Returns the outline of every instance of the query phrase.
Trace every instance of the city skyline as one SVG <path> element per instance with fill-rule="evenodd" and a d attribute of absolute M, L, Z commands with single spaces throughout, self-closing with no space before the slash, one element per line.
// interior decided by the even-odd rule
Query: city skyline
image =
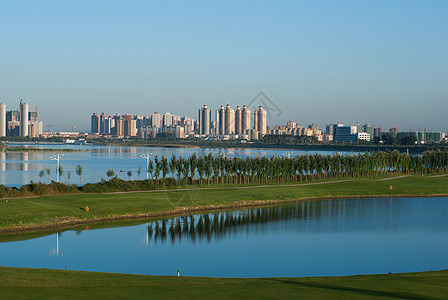
<path fill-rule="evenodd" d="M 48 120 L 60 130 L 89 129 L 88 112 L 105 110 L 136 114 L 143 110 L 149 112 L 175 109 L 181 114 L 197 116 L 197 107 L 206 103 L 214 109 L 223 103 L 247 104 L 262 90 L 281 110 L 281 115 L 273 114 L 268 122 L 271 126 L 291 120 L 304 124 L 317 124 L 366 122 L 387 128 L 397 126 L 403 130 L 425 128 L 446 132 L 447 128 L 445 113 L 448 109 L 447 73 L 448 27 L 448 2 L 433 0 L 385 1 L 320 0 L 312 1 L 228 1 L 224 2 L 192 1 L 172 1 L 169 5 L 156 1 L 78 1 L 69 5 L 52 0 L 15 2 L 0 0 L 0 36 L 2 57 L 0 79 L 0 102 L 15 103 L 21 98 L 39 106 L 42 120 Z"/>

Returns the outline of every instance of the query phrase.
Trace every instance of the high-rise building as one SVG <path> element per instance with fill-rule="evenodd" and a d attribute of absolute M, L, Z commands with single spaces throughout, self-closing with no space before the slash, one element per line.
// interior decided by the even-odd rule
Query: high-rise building
<path fill-rule="evenodd" d="M 115 134 L 118 136 L 123 136 L 125 135 L 124 128 L 124 120 L 120 118 L 115 120 Z"/>
<path fill-rule="evenodd" d="M 381 140 L 381 133 L 382 135 L 381 131 L 382 133 L 381 127 L 376 127 L 378 128 L 374 128 L 374 137 L 380 138 Z"/>
<path fill-rule="evenodd" d="M 200 124 L 199 133 L 201 135 L 210 135 L 211 133 L 210 129 L 211 119 L 211 110 L 206 106 L 208 105 L 204 105 L 203 108 L 199 109 L 199 126 Z"/>
<path fill-rule="evenodd" d="M 161 116 L 158 112 L 154 112 L 153 116 L 152 114 L 151 122 L 151 126 L 156 128 L 160 128 L 161 126 Z"/>
<path fill-rule="evenodd" d="M 224 130 L 226 135 L 230 135 L 235 134 L 235 110 L 231 108 L 229 104 L 227 104 L 225 110 L 225 116 L 224 120 L 225 126 Z"/>
<path fill-rule="evenodd" d="M 21 99 L 20 106 L 20 136 L 24 137 L 28 136 L 28 122 L 29 110 L 29 106 L 27 103 L 23 103 Z"/>
<path fill-rule="evenodd" d="M 234 112 L 235 116 L 235 134 L 240 134 L 243 132 L 242 127 L 242 120 L 243 116 L 241 107 L 239 106 L 238 105 Z"/>
<path fill-rule="evenodd" d="M 224 135 L 225 133 L 225 110 L 224 106 L 220 105 L 222 106 L 219 108 L 217 116 L 218 116 L 218 134 L 220 135 Z"/>
<path fill-rule="evenodd" d="M 6 125 L 7 127 L 6 118 L 6 104 L 4 103 L 0 103 L 0 137 L 2 137 L 6 136 Z"/>
<path fill-rule="evenodd" d="M 258 131 L 260 134 L 265 135 L 267 132 L 267 112 L 262 106 L 258 106 L 260 107 L 255 111 L 254 116 L 254 129 Z"/>
<path fill-rule="evenodd" d="M 169 112 L 168 112 L 164 114 L 163 119 L 163 127 L 169 127 L 173 126 L 173 115 Z"/>
<path fill-rule="evenodd" d="M 125 119 L 123 123 L 124 127 L 124 131 L 123 135 L 126 136 L 130 136 L 132 137 L 137 135 L 136 122 L 136 120 L 135 119 L 131 119 L 127 118 L 129 119 Z"/>
<path fill-rule="evenodd" d="M 243 105 L 242 114 L 242 132 L 247 132 L 245 131 L 250 130 L 250 116 L 251 112 L 247 107 L 246 105 Z"/>
<path fill-rule="evenodd" d="M 91 117 L 91 133 L 100 133 L 100 118 L 97 113 L 93 113 Z"/>

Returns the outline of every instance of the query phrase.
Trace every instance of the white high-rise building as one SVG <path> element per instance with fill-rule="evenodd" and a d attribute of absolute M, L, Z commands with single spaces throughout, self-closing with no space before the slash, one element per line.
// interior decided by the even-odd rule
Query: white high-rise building
<path fill-rule="evenodd" d="M 29 106 L 27 103 L 23 103 L 21 100 L 20 105 L 20 136 L 24 137 L 28 136 L 28 120 L 29 110 Z"/>
<path fill-rule="evenodd" d="M 2 137 L 6 136 L 6 104 L 4 103 L 0 103 L 0 137 Z"/>
<path fill-rule="evenodd" d="M 168 112 L 164 114 L 163 119 L 163 127 L 169 127 L 173 126 L 173 115 L 169 112 Z"/>
<path fill-rule="evenodd" d="M 242 132 L 242 116 L 243 116 L 241 107 L 239 106 L 237 106 L 237 107 L 234 112 L 235 112 L 235 134 L 241 134 Z"/>
<path fill-rule="evenodd" d="M 161 126 L 161 115 L 157 112 L 156 112 L 152 115 L 151 122 L 151 126 L 156 128 L 160 128 Z"/>
<path fill-rule="evenodd" d="M 218 111 L 217 110 L 218 124 L 218 134 L 220 135 L 224 135 L 225 133 L 225 110 L 224 106 L 221 105 Z"/>
<path fill-rule="evenodd" d="M 235 110 L 231 108 L 229 104 L 227 104 L 225 108 L 225 118 L 224 120 L 225 126 L 224 130 L 226 135 L 231 135 L 235 134 Z"/>
<path fill-rule="evenodd" d="M 208 105 L 204 105 L 199 111 L 199 126 L 200 124 L 199 133 L 201 135 L 209 135 L 211 134 L 210 130 L 211 116 L 211 110 L 206 106 Z"/>
<path fill-rule="evenodd" d="M 250 116 L 251 112 L 247 107 L 246 105 L 243 105 L 242 114 L 242 132 L 245 132 L 246 130 L 250 130 Z"/>
<path fill-rule="evenodd" d="M 258 106 L 260 107 L 255 111 L 254 116 L 254 129 L 258 131 L 260 134 L 265 135 L 267 132 L 267 112 L 262 106 Z"/>

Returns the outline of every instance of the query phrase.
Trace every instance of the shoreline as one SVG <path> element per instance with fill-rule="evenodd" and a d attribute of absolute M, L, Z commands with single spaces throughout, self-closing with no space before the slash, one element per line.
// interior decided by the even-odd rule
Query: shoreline
<path fill-rule="evenodd" d="M 6 228 L 0 228 L 0 234 L 11 233 L 21 233 L 33 231 L 39 231 L 51 229 L 68 229 L 77 226 L 102 223 L 110 223 L 118 221 L 125 221 L 141 219 L 148 219 L 164 217 L 175 217 L 185 215 L 189 215 L 202 212 L 209 212 L 225 210 L 263 207 L 282 204 L 293 203 L 304 201 L 321 200 L 353 199 L 356 198 L 389 198 L 412 197 L 448 197 L 448 194 L 431 194 L 427 195 L 413 194 L 404 194 L 384 195 L 378 194 L 376 195 L 358 195 L 307 197 L 297 199 L 275 200 L 236 201 L 235 203 L 227 205 L 211 205 L 192 207 L 182 207 L 171 210 L 156 212 L 151 212 L 143 214 L 134 214 L 105 217 L 82 220 L 58 222 L 52 224 L 25 226 L 18 226 Z M 130 192 L 118 192 L 121 193 L 139 193 L 143 191 L 132 191 Z"/>

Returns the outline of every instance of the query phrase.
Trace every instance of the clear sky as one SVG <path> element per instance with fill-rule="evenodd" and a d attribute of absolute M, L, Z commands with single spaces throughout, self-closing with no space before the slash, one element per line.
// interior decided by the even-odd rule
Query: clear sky
<path fill-rule="evenodd" d="M 337 122 L 348 124 L 369 122 L 387 129 L 397 124 L 400 130 L 424 128 L 446 132 L 448 125 L 448 0 L 297 0 L 293 1 L 241 0 L 162 0 L 158 1 L 30 0 L 0 0 L 0 102 L 5 102 L 9 109 L 16 109 L 20 98 L 28 102 L 32 111 L 38 105 L 41 120 L 60 129 L 72 128 L 89 129 L 91 112 L 145 114 L 170 112 L 197 118 L 197 111 L 204 103 L 214 109 L 227 102 L 233 107 L 249 103 L 262 90 L 278 108 L 267 123 L 271 125 L 293 120 L 302 125 L 315 123 L 321 126 Z"/>

